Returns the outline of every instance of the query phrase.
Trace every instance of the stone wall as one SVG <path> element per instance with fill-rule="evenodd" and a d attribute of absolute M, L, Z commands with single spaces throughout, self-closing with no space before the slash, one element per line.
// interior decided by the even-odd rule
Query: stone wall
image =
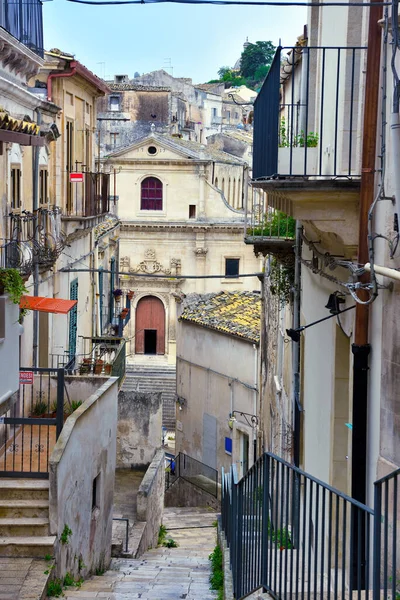
<path fill-rule="evenodd" d="M 164 503 L 165 507 L 202 507 L 207 506 L 217 511 L 221 509 L 219 500 L 207 492 L 194 485 L 190 482 L 179 477 L 165 493 L 165 498 Z"/>
<path fill-rule="evenodd" d="M 162 392 L 152 393 L 141 393 L 133 391 L 120 391 L 118 397 L 118 421 L 117 444 L 117 468 L 140 468 L 150 464 L 157 450 L 162 446 Z"/>
<path fill-rule="evenodd" d="M 139 489 L 137 496 L 137 517 L 138 521 L 145 521 L 146 525 L 137 552 L 137 556 L 141 555 L 150 548 L 157 546 L 159 530 L 162 520 L 164 501 L 165 479 L 165 461 L 164 452 L 161 448 L 156 454 L 145 474 Z"/>
<path fill-rule="evenodd" d="M 56 569 L 56 576 L 63 577 L 67 571 L 76 577 L 81 576 L 85 577 L 99 569 L 107 568 L 111 557 L 113 502 L 116 454 L 118 378 L 110 378 L 77 409 L 67 420 L 50 458 L 50 534 L 58 536 L 55 547 Z M 60 539 L 63 533 L 68 533 L 68 529 L 72 532 L 66 536 L 66 543 L 62 543 Z"/>

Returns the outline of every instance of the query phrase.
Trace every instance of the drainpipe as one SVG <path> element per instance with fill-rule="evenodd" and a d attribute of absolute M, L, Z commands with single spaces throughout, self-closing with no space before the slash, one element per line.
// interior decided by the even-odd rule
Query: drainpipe
<path fill-rule="evenodd" d="M 48 76 L 47 83 L 47 97 L 48 101 L 53 101 L 52 96 L 52 83 L 53 79 L 58 78 L 62 78 L 71 77 L 75 75 L 77 71 L 76 61 L 71 61 L 70 65 L 71 69 L 70 71 L 64 72 L 58 72 L 52 73 Z"/>
<path fill-rule="evenodd" d="M 253 404 L 253 415 L 258 416 L 259 414 L 257 409 L 258 381 L 258 349 L 256 344 L 253 344 L 254 356 L 254 381 Z M 257 458 L 257 426 L 258 425 L 254 424 L 253 431 L 253 459 L 255 464 Z"/>
<path fill-rule="evenodd" d="M 300 414 L 301 410 L 300 399 L 300 342 L 292 341 L 292 382 L 293 390 L 292 394 L 293 428 L 293 462 L 296 467 L 300 467 Z M 301 264 L 300 259 L 301 255 L 302 233 L 302 226 L 300 222 L 296 221 L 295 261 L 294 284 L 293 315 L 293 329 L 298 329 L 300 326 L 300 301 L 301 279 Z"/>
<path fill-rule="evenodd" d="M 39 206 L 38 197 L 39 169 L 39 162 L 40 146 L 34 146 L 32 159 L 33 165 L 33 194 L 32 199 L 35 228 L 34 238 L 37 245 L 39 241 L 38 222 L 38 210 Z M 33 313 L 33 350 L 32 359 L 33 367 L 38 367 L 38 351 L 39 329 L 39 318 L 38 311 L 34 310 Z M 34 296 L 39 296 L 39 266 L 37 261 L 35 261 L 33 275 L 33 288 Z M 37 124 L 41 125 L 41 112 L 36 108 L 37 118 Z"/>
<path fill-rule="evenodd" d="M 377 120 L 379 96 L 381 49 L 381 29 L 378 23 L 382 16 L 382 7 L 378 5 L 370 8 L 368 36 L 368 48 L 366 72 L 361 179 L 359 217 L 358 264 L 364 264 L 368 262 L 368 213 L 374 198 L 377 128 Z M 368 328 L 369 324 L 369 306 L 357 303 L 355 319 L 354 342 L 352 346 L 353 359 L 352 454 L 352 497 L 365 505 L 366 497 L 367 475 L 367 418 L 368 396 L 368 358 L 370 351 Z M 361 545 L 365 539 L 365 520 L 358 524 L 358 519 L 354 518 L 352 523 L 353 535 L 361 536 Z M 353 578 L 357 577 L 357 557 L 353 555 Z M 362 560 L 361 584 L 365 585 L 365 560 Z M 364 283 L 368 283 L 368 276 L 364 275 L 362 279 Z M 363 292 L 362 300 L 366 300 L 367 294 Z"/>
<path fill-rule="evenodd" d="M 95 241 L 94 246 L 94 267 L 95 271 L 94 276 L 94 281 L 95 303 L 96 327 L 96 336 L 101 336 L 102 332 L 101 333 L 100 316 L 100 295 L 99 272 L 99 268 L 98 245 L 98 241 Z"/>

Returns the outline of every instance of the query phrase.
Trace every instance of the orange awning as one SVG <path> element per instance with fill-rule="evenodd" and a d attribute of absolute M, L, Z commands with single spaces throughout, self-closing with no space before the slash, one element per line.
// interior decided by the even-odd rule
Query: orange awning
<path fill-rule="evenodd" d="M 35 310 L 41 312 L 60 314 L 66 314 L 77 304 L 77 300 L 69 300 L 56 298 L 52 298 L 28 296 L 22 296 L 20 302 L 20 308 L 22 309 Z"/>

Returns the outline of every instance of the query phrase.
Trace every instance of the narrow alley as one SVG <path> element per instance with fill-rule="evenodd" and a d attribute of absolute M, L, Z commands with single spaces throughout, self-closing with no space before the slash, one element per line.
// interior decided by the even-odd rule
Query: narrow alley
<path fill-rule="evenodd" d="M 179 546 L 175 548 L 159 547 L 146 552 L 140 559 L 114 559 L 109 570 L 100 576 L 95 576 L 85 581 L 80 589 L 72 588 L 64 592 L 66 598 L 85 600 L 96 598 L 111 600 L 139 599 L 144 600 L 211 600 L 217 596 L 210 590 L 209 580 L 210 572 L 210 562 L 208 557 L 216 545 L 216 513 L 206 508 L 169 508 L 164 511 L 163 523 L 167 529 L 167 536 L 173 539 Z"/>

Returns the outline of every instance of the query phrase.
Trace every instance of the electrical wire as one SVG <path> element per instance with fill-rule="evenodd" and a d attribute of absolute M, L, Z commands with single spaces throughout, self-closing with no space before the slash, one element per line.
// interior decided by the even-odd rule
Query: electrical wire
<path fill-rule="evenodd" d="M 122 275 L 132 277 L 176 280 L 195 279 L 232 279 L 232 281 L 237 279 L 251 277 L 262 277 L 264 274 L 260 272 L 250 273 L 242 273 L 232 277 L 228 277 L 224 274 L 212 275 L 193 275 L 155 274 L 126 271 L 112 271 L 117 275 Z M 63 267 L 58 272 L 96 272 L 111 273 L 111 270 L 107 269 L 95 269 L 91 268 L 73 269 L 67 267 Z"/>
<path fill-rule="evenodd" d="M 349 2 L 345 3 L 341 2 L 309 2 L 289 1 L 289 2 L 269 0 L 214 0 L 113 0 L 107 0 L 103 1 L 97 0 L 66 0 L 70 2 L 88 5 L 119 5 L 142 4 L 169 3 L 181 4 L 208 5 L 263 6 L 269 6 L 290 7 L 294 6 L 313 7 L 345 7 L 349 6 L 362 8 L 366 7 L 381 6 L 390 6 L 391 2 Z"/>

